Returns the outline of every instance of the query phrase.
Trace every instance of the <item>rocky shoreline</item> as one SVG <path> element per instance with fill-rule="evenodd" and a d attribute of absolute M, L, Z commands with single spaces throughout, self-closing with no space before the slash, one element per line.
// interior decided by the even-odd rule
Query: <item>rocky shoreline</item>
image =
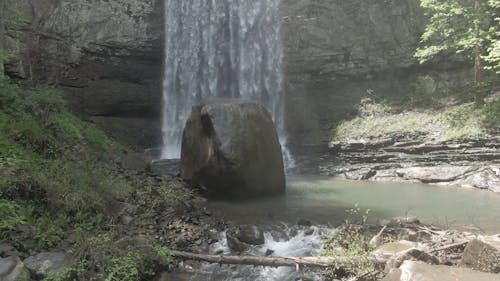
<path fill-rule="evenodd" d="M 459 141 L 451 141 L 431 142 L 420 140 L 400 140 L 393 138 L 370 140 L 356 140 L 344 142 L 331 142 L 327 150 L 320 153 L 318 162 L 310 162 L 298 168 L 299 172 L 309 173 L 337 177 L 350 180 L 386 181 L 395 182 L 422 183 L 449 186 L 458 186 L 488 190 L 499 193 L 500 189 L 500 135 L 489 138 L 470 139 Z"/>

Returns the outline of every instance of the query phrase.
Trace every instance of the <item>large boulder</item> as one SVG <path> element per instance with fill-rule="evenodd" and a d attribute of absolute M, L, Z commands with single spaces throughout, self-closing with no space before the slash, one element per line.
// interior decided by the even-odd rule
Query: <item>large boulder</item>
<path fill-rule="evenodd" d="M 431 265 L 418 261 L 405 261 L 399 269 L 392 270 L 382 281 L 500 281 L 500 274 L 485 273 L 467 268 L 463 268 L 440 265 Z"/>
<path fill-rule="evenodd" d="M 281 148 L 275 126 L 270 115 L 263 106 L 255 103 L 232 101 L 227 101 L 194 106 L 191 115 L 186 124 L 183 134 L 181 158 L 181 177 L 191 183 L 203 186 L 211 197 L 249 199 L 269 195 L 283 193 L 285 189 L 285 182 L 284 167 Z"/>
<path fill-rule="evenodd" d="M 500 271 L 500 238 L 492 236 L 493 237 L 482 237 L 482 239 L 475 239 L 469 242 L 465 248 L 461 262 L 461 265 L 467 267 L 477 270 L 488 272 L 499 273 Z"/>

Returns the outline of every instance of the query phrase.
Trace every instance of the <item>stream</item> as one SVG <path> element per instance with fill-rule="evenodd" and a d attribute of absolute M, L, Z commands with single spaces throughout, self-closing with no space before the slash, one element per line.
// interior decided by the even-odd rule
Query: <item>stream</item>
<path fill-rule="evenodd" d="M 254 201 L 242 202 L 209 202 L 207 207 L 214 216 L 229 221 L 235 225 L 246 224 L 257 225 L 265 234 L 265 244 L 251 247 L 242 254 L 264 256 L 271 249 L 273 256 L 309 256 L 320 255 L 323 237 L 333 234 L 336 228 L 346 219 L 355 220 L 368 210 L 368 223 L 375 223 L 380 220 L 395 217 L 416 217 L 425 224 L 433 224 L 445 229 L 449 228 L 467 231 L 480 231 L 491 234 L 500 233 L 500 195 L 489 192 L 467 189 L 413 184 L 362 182 L 345 181 L 326 177 L 310 177 L 296 176 L 288 178 L 287 191 L 286 195 Z M 219 280 L 262 281 L 285 280 L 318 280 L 318 275 L 313 272 L 302 271 L 298 274 L 294 269 L 284 267 L 276 268 L 245 266 L 235 266 L 203 264 L 192 272 L 181 275 L 176 274 L 174 278 L 165 280 Z M 227 244 L 225 233 L 217 233 L 219 241 L 211 245 L 210 254 L 232 254 Z M 347 211 L 359 208 L 359 212 L 355 217 Z"/>

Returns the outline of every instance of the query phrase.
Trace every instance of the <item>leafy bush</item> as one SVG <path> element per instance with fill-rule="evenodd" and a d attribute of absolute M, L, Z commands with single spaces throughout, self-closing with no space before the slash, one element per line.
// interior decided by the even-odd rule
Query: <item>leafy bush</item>
<path fill-rule="evenodd" d="M 482 122 L 484 126 L 488 129 L 493 130 L 500 130 L 500 100 L 499 100 L 492 102 L 485 105 L 481 110 L 484 117 L 483 118 Z"/>
<path fill-rule="evenodd" d="M 415 107 L 425 107 L 431 105 L 435 105 L 437 101 L 434 94 L 435 94 L 436 83 L 432 77 L 428 75 L 419 76 L 414 83 L 411 84 L 411 90 L 407 97 L 408 101 L 408 105 Z"/>
<path fill-rule="evenodd" d="M 126 237 L 117 240 L 116 233 L 108 232 L 94 237 L 86 238 L 82 236 L 78 242 L 73 252 L 79 260 L 78 264 L 80 268 L 75 268 L 74 272 L 78 272 L 78 280 L 134 281 L 139 280 L 150 280 L 156 273 L 160 269 L 172 262 L 170 251 L 167 247 L 158 244 L 144 237 Z"/>
<path fill-rule="evenodd" d="M 0 110 L 4 112 L 12 114 L 18 111 L 21 105 L 20 94 L 21 90 L 19 86 L 13 83 L 7 79 L 0 79 Z"/>
<path fill-rule="evenodd" d="M 332 279 L 338 279 L 346 277 L 364 276 L 365 280 L 379 280 L 380 269 L 376 265 L 372 257 L 372 249 L 369 245 L 369 239 L 367 233 L 364 232 L 363 227 L 367 220 L 369 210 L 363 212 L 356 205 L 355 208 L 347 211 L 355 218 L 353 222 L 347 220 L 342 228 L 333 236 L 327 238 L 324 243 L 322 254 L 324 256 L 334 257 L 340 261 L 337 266 L 324 271 L 323 275 Z"/>
<path fill-rule="evenodd" d="M 0 199 L 0 238 L 4 238 L 3 233 L 13 230 L 18 224 L 23 224 L 27 223 L 29 214 L 27 210 L 17 203 L 13 201 L 8 200 Z"/>
<path fill-rule="evenodd" d="M 35 231 L 33 236 L 41 249 L 48 249 L 53 247 L 57 245 L 65 236 L 65 232 L 62 226 L 67 224 L 67 218 L 62 218 L 60 217 L 55 219 L 47 217 L 41 217 L 36 221 L 35 226 Z"/>

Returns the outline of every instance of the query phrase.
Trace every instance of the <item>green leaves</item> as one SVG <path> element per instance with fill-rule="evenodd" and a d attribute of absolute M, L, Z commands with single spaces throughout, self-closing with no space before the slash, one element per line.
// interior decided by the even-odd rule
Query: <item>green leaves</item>
<path fill-rule="evenodd" d="M 500 0 L 477 0 L 473 1 L 463 0 L 422 0 L 420 5 L 424 8 L 425 14 L 429 17 L 429 21 L 421 38 L 422 45 L 416 51 L 415 56 L 421 63 L 425 63 L 439 54 L 446 53 L 459 53 L 464 54 L 472 58 L 472 53 L 476 47 L 484 51 L 491 49 L 493 35 L 498 33 L 498 26 L 495 25 L 493 19 L 498 15 L 496 9 L 498 9 Z"/>

